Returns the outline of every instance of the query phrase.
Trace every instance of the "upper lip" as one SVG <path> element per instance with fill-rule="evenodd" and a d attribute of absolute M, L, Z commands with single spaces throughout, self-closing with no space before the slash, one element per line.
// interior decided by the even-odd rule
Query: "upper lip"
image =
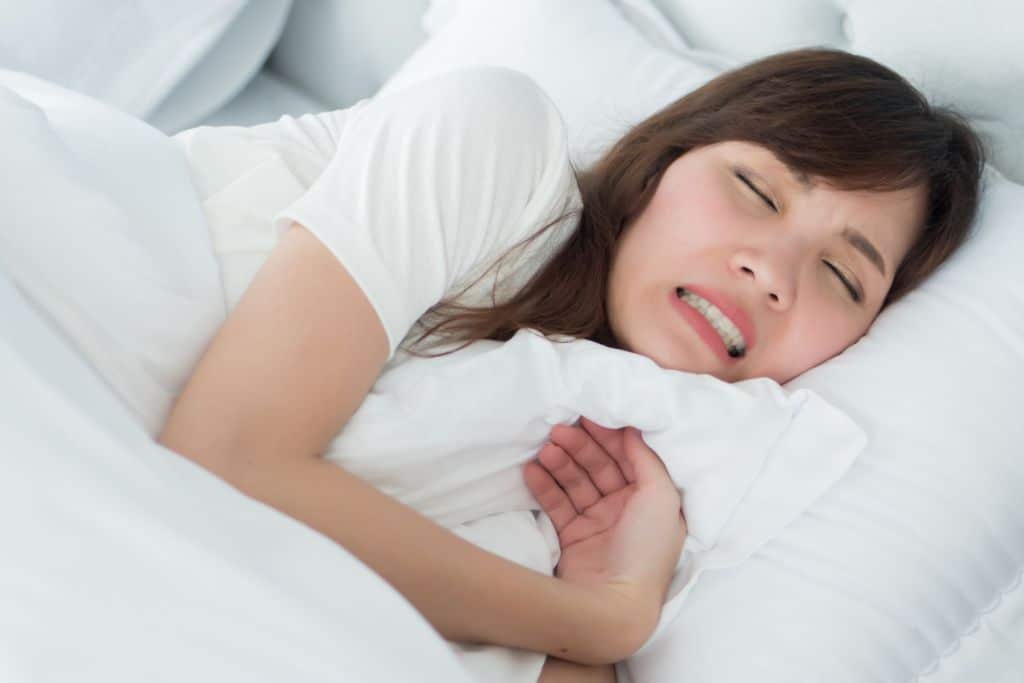
<path fill-rule="evenodd" d="M 733 322 L 743 335 L 746 351 L 748 352 L 755 346 L 755 338 L 754 325 L 750 317 L 742 307 L 723 293 L 708 289 L 702 286 L 685 284 L 683 288 L 696 294 L 715 306 L 728 318 Z"/>

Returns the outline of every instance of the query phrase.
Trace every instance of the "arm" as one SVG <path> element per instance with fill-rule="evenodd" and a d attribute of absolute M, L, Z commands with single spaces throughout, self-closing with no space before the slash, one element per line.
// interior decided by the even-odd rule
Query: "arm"
<path fill-rule="evenodd" d="M 582 418 L 577 426 L 557 425 L 552 429 L 549 442 L 539 452 L 537 460 L 526 467 L 524 474 L 528 486 L 556 528 L 562 552 L 557 571 L 559 576 L 581 578 L 606 569 L 605 554 L 596 550 L 601 545 L 609 542 L 607 531 L 624 515 L 631 513 L 625 509 L 630 497 L 642 495 L 641 487 L 655 483 L 671 483 L 656 460 L 657 456 L 641 440 L 635 430 L 608 429 Z M 615 665 L 588 666 L 547 657 L 538 683 L 616 683 L 617 677 Z M 685 518 L 680 523 L 655 532 L 663 544 L 672 545 L 674 539 L 680 552 L 686 531 Z"/>
<path fill-rule="evenodd" d="M 607 662 L 621 659 L 637 648 L 657 623 L 662 587 L 613 580 L 603 585 L 573 583 L 536 573 L 477 548 L 319 456 L 365 398 L 387 357 L 387 335 L 368 300 L 339 261 L 308 230 L 294 225 L 283 237 L 204 354 L 172 410 L 158 441 L 216 474 L 246 494 L 268 504 L 320 531 L 353 553 L 400 591 L 445 637 L 454 640 L 499 644 L 549 653 L 582 662 Z"/>

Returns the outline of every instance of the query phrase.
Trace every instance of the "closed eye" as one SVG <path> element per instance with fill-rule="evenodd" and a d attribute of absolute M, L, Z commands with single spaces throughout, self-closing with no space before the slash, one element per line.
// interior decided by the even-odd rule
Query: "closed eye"
<path fill-rule="evenodd" d="M 735 176 L 768 205 L 773 211 L 778 212 L 778 208 L 770 198 L 760 190 L 757 187 L 743 172 L 736 170 L 738 171 L 734 171 Z"/>
<path fill-rule="evenodd" d="M 833 271 L 841 282 L 846 288 L 854 302 L 859 303 L 862 299 L 861 293 L 858 290 L 842 272 L 835 265 L 828 261 L 823 261 L 828 268 Z"/>

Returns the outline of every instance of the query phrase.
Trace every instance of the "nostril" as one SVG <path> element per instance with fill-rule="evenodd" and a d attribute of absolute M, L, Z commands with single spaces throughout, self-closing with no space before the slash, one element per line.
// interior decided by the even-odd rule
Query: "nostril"
<path fill-rule="evenodd" d="M 741 269 L 744 273 L 751 275 L 753 275 L 753 271 L 748 267 L 742 266 Z"/>
<path fill-rule="evenodd" d="M 779 302 L 779 298 L 776 294 L 772 293 L 768 296 L 775 302 Z"/>

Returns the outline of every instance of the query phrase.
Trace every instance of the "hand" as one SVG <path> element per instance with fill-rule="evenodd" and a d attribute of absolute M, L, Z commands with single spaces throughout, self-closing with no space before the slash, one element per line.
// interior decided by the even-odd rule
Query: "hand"
<path fill-rule="evenodd" d="M 550 439 L 524 471 L 527 486 L 551 519 L 558 533 L 563 554 L 555 573 L 565 580 L 625 593 L 640 602 L 642 609 L 653 610 L 652 630 L 656 621 L 686 535 L 686 525 L 681 513 L 679 494 L 657 455 L 644 443 L 637 430 L 630 428 L 610 430 L 582 418 L 579 426 L 558 425 L 552 430 Z"/>

